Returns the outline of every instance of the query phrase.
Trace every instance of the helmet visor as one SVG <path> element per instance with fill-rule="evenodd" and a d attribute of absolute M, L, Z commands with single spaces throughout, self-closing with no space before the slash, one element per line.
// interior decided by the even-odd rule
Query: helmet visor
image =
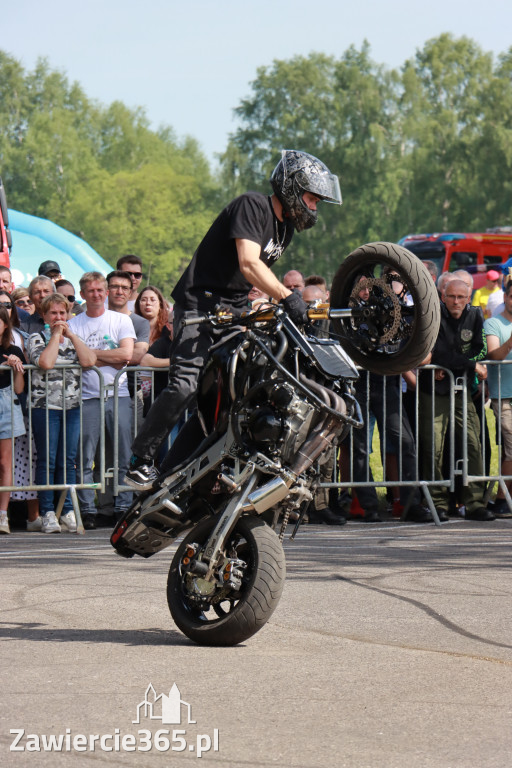
<path fill-rule="evenodd" d="M 342 198 L 338 176 L 329 172 L 325 166 L 317 173 L 315 168 L 311 169 L 307 175 L 301 171 L 297 175 L 297 181 L 303 191 L 309 192 L 317 196 L 323 201 L 340 205 L 342 204 Z"/>
<path fill-rule="evenodd" d="M 328 192 L 320 192 L 319 195 L 323 201 L 340 205 L 342 204 L 342 196 L 338 176 L 334 174 L 329 174 L 328 181 L 326 179 L 326 184 L 322 185 L 328 187 Z"/>

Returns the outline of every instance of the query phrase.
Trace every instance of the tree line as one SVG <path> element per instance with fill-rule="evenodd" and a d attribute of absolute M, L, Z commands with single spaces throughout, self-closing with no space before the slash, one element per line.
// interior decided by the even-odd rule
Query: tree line
<path fill-rule="evenodd" d="M 318 156 L 340 177 L 344 206 L 322 205 L 317 226 L 293 240 L 277 270 L 281 273 L 292 267 L 331 278 L 341 260 L 359 244 L 376 240 L 395 241 L 410 232 L 447 231 L 482 231 L 491 226 L 512 224 L 512 47 L 495 59 L 470 39 L 443 34 L 429 41 L 398 69 L 390 69 L 373 61 L 367 42 L 359 50 L 352 46 L 339 58 L 318 53 L 277 61 L 258 69 L 249 94 L 235 109 L 238 127 L 219 156 L 219 170 L 213 171 L 194 138 L 178 139 L 170 127 L 152 131 L 143 109 L 131 110 L 118 101 L 106 107 L 90 100 L 79 86 L 41 60 L 32 72 L 25 72 L 19 62 L 0 51 L 0 168 L 11 207 L 50 219 L 86 239 L 112 265 L 121 253 L 137 252 L 151 268 L 151 280 L 169 291 L 217 212 L 231 198 L 249 188 L 269 192 L 268 179 L 282 148 L 299 148 Z"/>

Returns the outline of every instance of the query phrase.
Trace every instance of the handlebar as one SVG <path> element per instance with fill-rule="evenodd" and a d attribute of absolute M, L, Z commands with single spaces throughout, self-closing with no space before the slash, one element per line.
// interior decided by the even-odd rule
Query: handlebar
<path fill-rule="evenodd" d="M 198 324 L 202 324 L 206 323 L 211 322 L 215 319 L 216 315 L 208 315 L 201 317 L 199 316 L 195 318 L 183 319 L 180 326 L 185 327 Z"/>
<path fill-rule="evenodd" d="M 256 310 L 244 312 L 240 315 L 234 315 L 225 310 L 219 310 L 214 313 L 209 313 L 205 315 L 182 320 L 182 327 L 207 323 L 211 323 L 215 325 L 228 325 L 236 323 L 247 325 L 258 322 L 269 322 L 275 319 L 277 315 L 285 311 L 279 305 L 269 304 Z M 350 317 L 357 313 L 357 309 L 353 308 L 337 309 L 331 308 L 329 304 L 325 303 L 321 303 L 307 310 L 307 314 L 309 321 Z"/>

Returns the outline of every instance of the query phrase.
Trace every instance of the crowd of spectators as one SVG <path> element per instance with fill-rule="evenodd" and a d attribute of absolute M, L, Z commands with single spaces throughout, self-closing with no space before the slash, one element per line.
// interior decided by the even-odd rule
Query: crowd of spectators
<path fill-rule="evenodd" d="M 91 487 L 76 489 L 84 528 L 95 529 L 100 518 L 112 525 L 131 503 L 132 492 L 120 492 L 113 496 L 111 487 L 107 486 L 105 493 L 96 493 L 93 487 L 102 458 L 99 446 L 102 414 L 105 428 L 105 467 L 113 467 L 113 444 L 117 443 L 118 471 L 117 482 L 121 485 L 128 463 L 134 423 L 143 418 L 143 402 L 141 385 L 125 368 L 139 365 L 150 347 L 165 333 L 169 337 L 168 322 L 170 307 L 157 287 L 149 286 L 138 292 L 143 278 L 141 259 L 133 254 L 119 258 L 117 268 L 106 277 L 98 271 L 83 274 L 79 284 L 80 302 L 74 285 L 62 276 L 59 265 L 52 261 L 43 262 L 30 285 L 13 288 L 11 270 L 0 266 L 0 335 L 5 350 L 2 362 L 14 368 L 14 378 L 7 370 L 1 371 L 0 487 L 34 485 L 58 487 L 0 494 L 0 533 L 9 533 L 8 504 L 10 498 L 25 501 L 28 507 L 27 530 L 58 534 L 61 530 L 76 531 L 77 525 L 71 495 L 64 486 L 87 485 Z M 106 392 L 105 403 L 100 407 L 100 381 L 98 369 Z M 13 437 L 15 446 L 15 471 L 12 465 Z M 118 403 L 117 419 L 114 416 L 114 395 Z M 36 367 L 28 374 L 24 367 L 27 363 Z M 30 393 L 30 409 L 26 408 L 27 393 Z M 55 515 L 60 503 L 60 516 Z"/>
<path fill-rule="evenodd" d="M 0 266 L 0 340 L 4 363 L 13 369 L 0 371 L 0 487 L 31 485 L 58 487 L 18 492 L 0 491 L 0 533 L 9 533 L 8 505 L 11 497 L 27 503 L 27 530 L 53 533 L 77 528 L 69 486 L 78 485 L 77 494 L 84 527 L 91 530 L 102 524 L 113 525 L 131 504 L 132 492 L 113 493 L 112 481 L 101 494 L 92 487 L 100 480 L 99 467 L 114 468 L 114 443 L 117 447 L 117 485 L 123 485 L 133 435 L 146 414 L 152 399 L 165 387 L 173 340 L 173 308 L 156 285 L 141 286 L 144 276 L 142 260 L 131 253 L 120 258 L 115 269 L 105 278 L 99 271 L 83 274 L 77 290 L 54 261 L 43 262 L 30 285 L 13 287 L 10 269 Z M 354 431 L 321 467 L 321 482 L 354 483 L 348 490 L 317 488 L 305 522 L 344 525 L 349 517 L 370 523 L 382 520 L 383 503 L 373 483 L 371 464 L 375 426 L 380 435 L 381 467 L 390 486 L 389 510 L 393 516 L 416 522 L 432 520 L 428 498 L 422 497 L 418 479 L 429 480 L 430 501 L 442 522 L 451 514 L 464 514 L 469 519 L 490 521 L 498 517 L 512 517 L 501 485 L 494 503 L 488 502 L 484 481 L 461 486 L 455 499 L 441 483 L 446 477 L 447 437 L 450 433 L 450 381 L 466 374 L 467 406 L 463 411 L 460 390 L 455 391 L 455 444 L 449 447 L 457 461 L 463 430 L 467 436 L 469 475 L 481 476 L 484 472 L 482 442 L 485 432 L 480 420 L 484 402 L 490 397 L 501 445 L 501 470 L 504 476 L 512 474 L 512 366 L 486 366 L 483 361 L 512 360 L 512 277 L 502 288 L 502 274 L 490 269 L 485 286 L 474 294 L 472 276 L 462 270 L 437 276 L 435 263 L 425 262 L 440 294 L 442 320 L 440 333 L 432 354 L 423 362 L 431 366 L 390 378 L 363 373 L 354 390 L 365 419 L 365 428 Z M 329 301 L 328 285 L 321 275 L 306 276 L 294 269 L 283 275 L 283 285 L 301 293 L 306 303 Z M 331 332 L 327 321 L 316 321 L 307 332 L 325 338 Z M 248 306 L 254 308 L 270 300 L 268 295 L 253 287 Z M 362 275 L 359 294 L 361 302 L 369 301 L 369 290 Z M 157 372 L 129 371 L 130 366 L 150 367 Z M 101 408 L 99 369 L 106 394 Z M 392 274 L 394 290 L 401 291 L 400 277 Z M 104 419 L 105 446 L 100 446 L 102 414 Z M 167 447 L 162 444 L 158 459 L 162 462 Z M 28 377 L 25 364 L 36 366 Z M 31 401 L 28 419 L 27 393 Z"/>
<path fill-rule="evenodd" d="M 370 457 L 373 449 L 375 425 L 379 429 L 381 455 L 379 464 L 390 487 L 388 508 L 392 515 L 414 522 L 426 522 L 432 519 L 432 508 L 441 522 L 454 515 L 485 522 L 512 517 L 501 483 L 494 502 L 490 499 L 491 490 L 485 481 L 459 482 L 453 494 L 443 482 L 450 476 L 450 455 L 454 466 L 459 465 L 465 451 L 467 458 L 467 474 L 475 478 L 490 474 L 491 446 L 485 406 L 490 397 L 496 420 L 496 442 L 500 445 L 501 475 L 512 475 L 512 366 L 489 366 L 489 384 L 486 357 L 497 361 L 512 360 L 512 277 L 492 269 L 487 272 L 484 287 L 473 292 L 473 278 L 465 269 L 438 275 L 435 263 L 426 261 L 425 265 L 437 286 L 441 307 L 440 331 L 432 353 L 422 364 L 429 367 L 406 372 L 400 377 L 363 373 L 355 386 L 355 393 L 365 420 L 365 428 L 351 432 L 338 451 L 338 463 L 330 479 L 354 484 L 350 493 L 335 490 L 317 497 L 309 516 L 312 521 L 341 525 L 350 517 L 369 523 L 381 521 L 382 502 L 374 485 Z M 287 287 L 300 291 L 307 302 L 328 299 L 327 287 L 322 277 L 315 275 L 305 278 L 298 270 L 290 270 L 282 280 Z M 370 292 L 361 274 L 360 302 L 370 301 Z M 391 274 L 393 288 L 399 295 L 402 290 L 400 276 Z M 417 480 L 430 482 L 422 497 Z M 452 391 L 454 400 L 453 413 L 449 396 Z M 320 511 L 317 498 L 322 498 Z M 453 433 L 453 444 L 448 438 Z"/>

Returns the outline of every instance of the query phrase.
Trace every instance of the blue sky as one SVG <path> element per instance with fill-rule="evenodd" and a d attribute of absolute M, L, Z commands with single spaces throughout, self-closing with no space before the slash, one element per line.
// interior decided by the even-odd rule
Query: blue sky
<path fill-rule="evenodd" d="M 512 47 L 512 0 L 358 0 L 348 3 L 338 0 L 260 0 L 254 4 L 231 0 L 144 0 L 89 0 L 79 5 L 68 0 L 17 0 L 1 10 L 3 36 L 0 47 L 20 60 L 27 69 L 32 69 L 38 56 L 46 56 L 50 64 L 81 84 L 89 97 L 106 104 L 119 99 L 130 107 L 143 106 L 153 126 L 171 125 L 178 136 L 194 135 L 210 159 L 225 149 L 229 133 L 237 128 L 232 109 L 250 94 L 250 83 L 256 76 L 258 66 L 271 66 L 273 59 L 286 59 L 316 51 L 339 57 L 351 44 L 359 48 L 366 38 L 370 44 L 372 59 L 389 67 L 398 67 L 429 39 L 444 32 L 471 37 L 485 50 L 498 55 Z"/>

